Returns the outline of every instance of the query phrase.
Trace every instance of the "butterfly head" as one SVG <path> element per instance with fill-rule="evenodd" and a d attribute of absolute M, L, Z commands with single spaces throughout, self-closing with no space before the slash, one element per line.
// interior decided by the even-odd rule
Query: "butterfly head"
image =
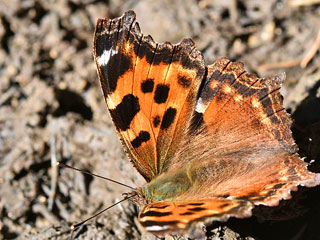
<path fill-rule="evenodd" d="M 144 196 L 142 192 L 142 188 L 138 188 L 132 191 L 127 193 L 126 193 L 121 194 L 126 198 L 140 206 L 144 206 L 152 202 L 146 198 Z"/>

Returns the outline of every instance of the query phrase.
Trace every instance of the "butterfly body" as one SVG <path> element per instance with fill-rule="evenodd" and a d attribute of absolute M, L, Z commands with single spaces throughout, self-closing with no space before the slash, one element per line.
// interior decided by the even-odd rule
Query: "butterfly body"
<path fill-rule="evenodd" d="M 142 35 L 133 11 L 128 11 L 122 17 L 114 19 L 98 19 L 94 41 L 94 54 L 101 85 L 109 111 L 128 157 L 147 183 L 135 191 L 136 196 L 134 200 L 143 207 L 139 215 L 139 222 L 148 231 L 158 235 L 189 233 L 199 222 L 224 221 L 231 217 L 245 218 L 252 215 L 252 210 L 255 205 L 277 206 L 280 200 L 291 198 L 290 192 L 300 185 L 311 187 L 320 184 L 320 175 L 307 171 L 307 164 L 300 159 L 290 130 L 291 120 L 284 108 L 279 90 L 285 78 L 284 73 L 268 78 L 260 78 L 245 71 L 242 63 L 232 62 L 226 58 L 219 59 L 209 66 L 205 66 L 202 54 L 196 49 L 192 40 L 186 39 L 175 45 L 168 43 L 157 43 L 149 36 Z"/>
<path fill-rule="evenodd" d="M 150 199 L 156 202 L 165 200 L 166 199 L 174 199 L 188 191 L 192 187 L 192 183 L 190 178 L 188 176 L 188 172 L 184 169 L 175 172 L 171 174 L 169 173 L 159 175 L 150 182 L 143 186 L 141 190 L 143 195 L 146 199 Z"/>

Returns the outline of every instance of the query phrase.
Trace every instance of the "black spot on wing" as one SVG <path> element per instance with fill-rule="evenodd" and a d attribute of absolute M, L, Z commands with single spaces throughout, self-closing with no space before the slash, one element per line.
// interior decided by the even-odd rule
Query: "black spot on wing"
<path fill-rule="evenodd" d="M 203 203 L 189 203 L 186 205 L 191 206 L 201 206 L 205 204 Z"/>
<path fill-rule="evenodd" d="M 160 128 L 163 130 L 169 128 L 174 121 L 175 117 L 177 112 L 175 108 L 170 107 L 170 108 L 167 109 L 163 117 Z"/>
<path fill-rule="evenodd" d="M 155 102 L 159 104 L 162 103 L 166 102 L 167 98 L 168 98 L 169 88 L 167 85 L 163 84 L 158 84 L 155 91 L 154 98 Z"/>
<path fill-rule="evenodd" d="M 181 216 L 194 215 L 194 212 L 187 211 L 187 212 L 179 214 Z"/>
<path fill-rule="evenodd" d="M 178 84 L 182 86 L 184 88 L 189 88 L 192 82 L 192 78 L 191 80 L 190 78 L 183 75 L 178 75 Z"/>
<path fill-rule="evenodd" d="M 143 93 L 149 93 L 153 91 L 154 85 L 154 80 L 152 79 L 148 79 L 144 81 L 141 84 L 141 89 Z"/>
<path fill-rule="evenodd" d="M 136 148 L 140 147 L 143 142 L 148 142 L 146 141 L 150 140 L 150 136 L 149 132 L 145 131 L 140 131 L 139 136 L 138 136 L 133 140 L 131 141 L 131 145 L 135 148 Z"/>
<path fill-rule="evenodd" d="M 170 212 L 164 212 L 152 211 L 148 211 L 143 213 L 140 215 L 140 218 L 148 216 L 149 217 L 162 217 L 172 215 L 172 213 Z"/>
<path fill-rule="evenodd" d="M 146 227 L 155 226 L 173 226 L 181 222 L 179 221 L 160 221 L 162 222 L 158 221 L 141 221 L 140 219 L 140 224 L 141 222 L 142 226 Z"/>
<path fill-rule="evenodd" d="M 205 208 L 200 207 L 197 207 L 193 208 L 188 208 L 188 211 L 199 212 L 207 209 Z"/>
<path fill-rule="evenodd" d="M 131 57 L 120 52 L 110 57 L 110 59 L 107 65 L 103 67 L 104 74 L 105 74 L 109 87 L 109 92 L 107 93 L 114 92 L 117 86 L 117 82 L 120 76 L 124 74 L 132 68 Z"/>
<path fill-rule="evenodd" d="M 159 125 L 160 123 L 160 118 L 158 115 L 154 117 L 153 120 L 153 125 L 156 129 Z"/>
<path fill-rule="evenodd" d="M 120 130 L 124 131 L 128 129 L 129 129 L 131 122 L 135 116 L 140 110 L 140 106 L 139 103 L 138 98 L 131 94 L 127 94 L 129 95 L 124 96 L 120 104 L 117 105 L 115 109 L 111 109 L 110 112 L 115 124 Z"/>
<path fill-rule="evenodd" d="M 103 77 L 100 77 L 101 82 L 105 95 L 115 91 L 117 86 L 117 82 L 120 76 L 121 76 L 131 69 L 132 69 L 132 61 L 131 56 L 123 53 L 123 46 L 128 39 L 128 31 L 131 27 L 135 19 L 134 13 L 126 12 L 122 17 L 110 20 L 98 20 L 96 28 L 94 44 L 95 54 L 96 57 L 100 57 L 104 52 L 107 54 L 113 54 L 109 59 L 106 65 L 98 66 Z"/>

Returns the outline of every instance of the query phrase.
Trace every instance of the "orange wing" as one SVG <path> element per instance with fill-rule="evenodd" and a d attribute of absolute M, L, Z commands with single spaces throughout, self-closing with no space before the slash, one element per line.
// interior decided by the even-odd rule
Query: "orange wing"
<path fill-rule="evenodd" d="M 253 206 L 250 202 L 238 200 L 231 200 L 220 198 L 212 198 L 214 199 L 207 200 L 168 202 L 161 202 L 149 204 L 139 213 L 139 220 L 142 226 L 148 231 L 158 236 L 161 235 L 166 235 L 167 233 L 176 234 L 186 234 L 186 229 L 191 235 L 193 232 L 191 227 L 196 225 L 194 224 L 200 221 L 207 223 L 217 220 L 224 221 L 231 217 L 247 217 L 251 216 L 251 210 Z"/>
<path fill-rule="evenodd" d="M 169 167 L 169 173 L 186 165 L 190 166 L 188 171 L 192 178 L 194 187 L 174 200 L 184 200 L 209 199 L 222 196 L 231 199 L 241 199 L 255 203 L 271 206 L 277 205 L 281 199 L 289 199 L 291 190 L 296 190 L 298 185 L 313 186 L 320 184 L 320 175 L 307 171 L 307 163 L 300 159 L 290 129 L 292 121 L 284 108 L 279 90 L 286 75 L 281 74 L 272 78 L 258 78 L 254 75 L 246 73 L 242 63 L 234 62 L 224 58 L 218 60 L 212 65 L 208 67 L 207 79 L 200 93 L 192 123 L 189 127 L 189 137 L 186 141 L 181 143 L 180 151 L 172 161 Z"/>
<path fill-rule="evenodd" d="M 168 43 L 161 44 L 154 42 L 150 36 L 144 36 L 141 32 L 133 11 L 129 11 L 119 18 L 106 20 L 99 19 L 96 26 L 94 41 L 94 54 L 101 84 L 109 111 L 128 155 L 134 165 L 148 182 L 162 171 L 175 153 L 190 119 L 195 105 L 198 89 L 205 73 L 203 58 L 200 52 L 196 50 L 192 41 L 187 39 L 175 46 Z"/>

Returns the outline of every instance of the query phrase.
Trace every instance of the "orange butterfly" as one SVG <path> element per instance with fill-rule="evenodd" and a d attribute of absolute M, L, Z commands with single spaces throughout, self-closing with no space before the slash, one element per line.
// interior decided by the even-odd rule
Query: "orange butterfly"
<path fill-rule="evenodd" d="M 280 200 L 290 198 L 290 192 L 297 189 L 298 185 L 312 187 L 320 184 L 320 174 L 311 173 L 306 169 L 307 164 L 299 158 L 290 129 L 291 121 L 283 106 L 279 90 L 284 79 L 284 73 L 270 78 L 259 78 L 246 72 L 241 62 L 232 62 L 224 57 L 206 67 L 202 54 L 196 49 L 192 40 L 186 39 L 175 45 L 168 43 L 157 43 L 151 37 L 142 34 L 133 11 L 128 11 L 122 17 L 113 19 L 99 19 L 96 26 L 94 41 L 94 55 L 102 88 L 109 111 L 127 154 L 134 166 L 147 182 L 142 188 L 136 188 L 134 201 L 143 206 L 139 216 L 140 223 L 148 231 L 157 235 L 189 233 L 199 222 L 224 221 L 231 217 L 242 218 L 251 216 L 254 205 L 277 206 Z"/>

